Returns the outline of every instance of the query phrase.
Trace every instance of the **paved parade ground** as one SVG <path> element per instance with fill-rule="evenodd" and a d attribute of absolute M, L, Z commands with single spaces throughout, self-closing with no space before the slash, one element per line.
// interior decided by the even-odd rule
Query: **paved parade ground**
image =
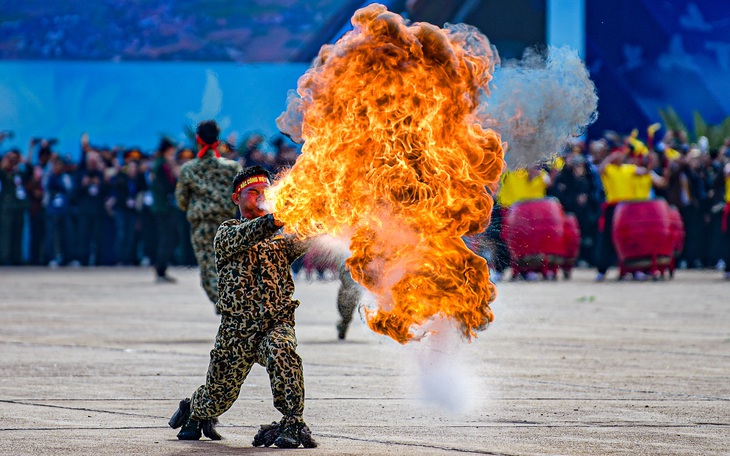
<path fill-rule="evenodd" d="M 264 368 L 254 367 L 237 402 L 221 419 L 222 441 L 179 442 L 167 422 L 179 402 L 203 382 L 218 321 L 199 284 L 197 269 L 172 269 L 177 285 L 155 284 L 148 268 L 0 268 L 0 455 L 118 454 L 131 455 L 184 455 L 191 454 L 256 455 L 298 452 L 314 455 L 447 455 L 451 454 L 556 455 L 709 455 L 730 454 L 730 286 L 717 271 L 678 271 L 673 281 L 592 283 L 593 271 L 576 271 L 571 281 L 500 283 L 494 323 L 471 344 L 454 343 L 441 335 L 404 346 L 371 332 L 358 317 L 344 342 L 336 339 L 336 282 L 297 282 L 299 352 L 304 362 L 306 393 L 305 417 L 320 445 L 316 450 L 285 450 L 250 447 L 260 424 L 278 420 Z"/>

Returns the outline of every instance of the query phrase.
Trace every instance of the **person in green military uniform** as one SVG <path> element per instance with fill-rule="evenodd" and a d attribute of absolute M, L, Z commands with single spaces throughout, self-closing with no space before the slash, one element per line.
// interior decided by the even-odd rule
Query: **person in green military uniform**
<path fill-rule="evenodd" d="M 316 443 L 303 419 L 304 401 L 304 386 L 302 360 L 296 352 L 297 342 L 294 328 L 295 311 L 300 302 L 293 299 L 294 285 L 291 273 L 291 263 L 306 252 L 309 243 L 281 233 L 282 224 L 262 207 L 265 200 L 264 193 L 270 184 L 271 176 L 261 165 L 245 168 L 233 180 L 234 191 L 232 197 L 240 210 L 241 218 L 225 221 L 218 230 L 214 242 L 219 280 L 220 297 L 217 306 L 222 315 L 214 347 L 211 352 L 206 382 L 193 393 L 192 398 L 181 401 L 169 424 L 174 429 L 182 427 L 177 436 L 180 440 L 199 440 L 201 433 L 214 440 L 222 438 L 215 429 L 217 418 L 231 407 L 237 398 L 244 381 L 255 363 L 264 366 L 269 374 L 274 405 L 283 415 L 280 422 L 262 426 L 253 442 L 253 446 L 274 445 L 281 448 L 315 447 Z"/>
<path fill-rule="evenodd" d="M 215 305 L 218 300 L 218 279 L 215 263 L 215 256 L 213 244 L 215 235 L 221 223 L 235 216 L 235 206 L 230 205 L 231 182 L 241 168 L 238 163 L 221 157 L 217 149 L 220 129 L 215 121 L 207 120 L 197 125 L 196 138 L 198 145 L 197 159 L 191 160 L 184 164 L 180 170 L 175 192 L 178 207 L 185 212 L 191 227 L 191 242 L 199 266 L 201 284 L 211 302 Z"/>

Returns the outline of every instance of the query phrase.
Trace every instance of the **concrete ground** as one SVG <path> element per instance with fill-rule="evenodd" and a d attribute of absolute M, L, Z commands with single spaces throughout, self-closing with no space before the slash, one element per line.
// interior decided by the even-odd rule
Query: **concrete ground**
<path fill-rule="evenodd" d="M 297 282 L 299 351 L 304 361 L 307 398 L 305 417 L 321 446 L 310 451 L 251 448 L 251 441 L 260 424 L 278 420 L 264 369 L 256 366 L 247 380 L 237 403 L 221 417 L 222 441 L 180 442 L 166 423 L 181 398 L 188 396 L 203 381 L 218 321 L 198 284 L 196 269 L 172 269 L 177 285 L 156 285 L 148 268 L 0 268 L 0 453 L 10 455 L 111 454 L 156 455 L 211 454 L 261 455 L 297 451 L 313 455 L 442 455 L 455 454 L 520 455 L 546 454 L 715 455 L 730 454 L 730 286 L 718 272 L 678 271 L 675 280 L 655 283 L 619 282 L 592 283 L 592 271 L 577 271 L 571 281 L 499 284 L 499 296 L 493 308 L 497 320 L 471 344 L 451 343 L 436 337 L 403 346 L 373 333 L 358 319 L 344 342 L 336 340 L 336 282 Z"/>

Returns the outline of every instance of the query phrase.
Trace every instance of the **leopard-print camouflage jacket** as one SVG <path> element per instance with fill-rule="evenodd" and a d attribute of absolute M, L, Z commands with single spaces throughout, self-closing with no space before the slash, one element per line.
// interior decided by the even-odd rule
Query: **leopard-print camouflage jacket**
<path fill-rule="evenodd" d="M 216 158 L 213 152 L 209 151 L 200 159 L 194 159 L 184 164 L 181 169 L 175 191 L 175 195 L 179 208 L 187 212 L 187 218 L 191 223 L 206 220 L 219 222 L 233 217 L 236 212 L 236 208 L 231 199 L 233 179 L 241 168 L 237 162 L 222 158 Z"/>
<path fill-rule="evenodd" d="M 291 273 L 291 264 L 307 250 L 309 243 L 292 236 L 281 234 L 279 229 L 275 224 L 271 214 L 251 220 L 243 219 L 228 220 L 219 227 L 214 242 L 218 275 L 219 299 L 217 303 L 218 310 L 224 315 L 243 317 L 260 326 L 258 330 L 264 331 L 280 323 L 294 324 L 294 313 L 300 302 L 292 298 L 294 291 L 294 284 Z"/>

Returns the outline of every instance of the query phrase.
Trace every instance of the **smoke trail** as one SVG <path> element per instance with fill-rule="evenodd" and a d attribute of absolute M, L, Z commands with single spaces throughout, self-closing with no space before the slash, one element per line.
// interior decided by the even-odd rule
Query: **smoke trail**
<path fill-rule="evenodd" d="M 484 127 L 492 128 L 501 134 L 502 140 L 509 144 L 504 160 L 512 167 L 530 164 L 561 151 L 571 136 L 578 136 L 596 120 L 598 98 L 586 68 L 576 51 L 566 47 L 557 48 L 550 46 L 545 57 L 532 48 L 526 51 L 522 60 L 508 61 L 496 69 L 490 84 L 491 93 L 484 93 L 476 114 Z"/>
<path fill-rule="evenodd" d="M 415 356 L 413 357 L 417 362 L 420 385 L 421 399 L 428 404 L 432 404 L 451 412 L 460 413 L 466 412 L 476 406 L 477 388 L 477 378 L 464 357 L 461 344 L 462 340 L 458 331 L 448 320 L 439 319 L 428 324 L 430 333 L 428 338 L 422 340 L 421 344 L 414 346 Z"/>

